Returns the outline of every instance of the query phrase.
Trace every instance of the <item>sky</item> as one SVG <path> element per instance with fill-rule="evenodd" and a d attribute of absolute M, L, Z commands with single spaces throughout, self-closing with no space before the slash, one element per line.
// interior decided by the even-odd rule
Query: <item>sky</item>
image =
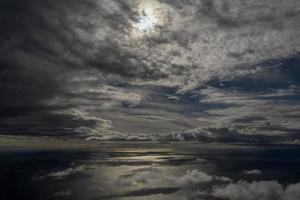
<path fill-rule="evenodd" d="M 110 140 L 127 141 L 181 141 L 194 140 L 204 142 L 241 142 L 254 143 L 277 142 L 300 143 L 300 23 L 300 0 L 185 0 L 79 0 L 75 1 L 67 0 L 0 0 L 0 135 L 13 136 L 42 136 L 102 141 Z"/>

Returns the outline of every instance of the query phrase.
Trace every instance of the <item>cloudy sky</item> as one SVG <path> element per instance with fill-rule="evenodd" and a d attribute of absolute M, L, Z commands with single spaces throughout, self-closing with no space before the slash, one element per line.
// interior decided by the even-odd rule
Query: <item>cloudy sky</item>
<path fill-rule="evenodd" d="M 81 138 L 88 140 L 197 140 L 207 142 L 299 142 L 300 120 L 300 23 L 300 0 L 185 0 L 79 0 L 75 1 L 67 0 L 1 0 L 0 5 L 0 135 L 52 136 Z"/>

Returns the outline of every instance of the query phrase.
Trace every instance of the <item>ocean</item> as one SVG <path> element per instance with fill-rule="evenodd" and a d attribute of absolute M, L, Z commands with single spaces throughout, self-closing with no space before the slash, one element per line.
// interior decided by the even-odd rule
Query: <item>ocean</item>
<path fill-rule="evenodd" d="M 51 199 L 90 200 L 112 199 L 133 200 L 137 199 L 146 200 L 195 200 L 205 199 L 209 200 L 228 199 L 232 200 L 273 199 L 287 199 L 292 200 L 300 197 L 300 192 L 295 192 L 300 186 L 300 147 L 295 145 L 279 145 L 215 144 L 183 143 L 164 143 L 107 143 L 99 144 L 99 148 L 88 150 L 75 149 L 71 150 L 9 150 L 1 149 L 0 154 L 0 200 L 46 200 Z"/>

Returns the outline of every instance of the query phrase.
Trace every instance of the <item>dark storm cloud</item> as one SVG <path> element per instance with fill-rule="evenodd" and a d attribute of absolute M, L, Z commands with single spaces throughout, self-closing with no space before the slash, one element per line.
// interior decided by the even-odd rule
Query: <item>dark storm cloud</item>
<path fill-rule="evenodd" d="M 287 41 L 293 41 L 298 27 L 292 27 L 298 15 L 290 15 L 291 19 L 285 19 L 285 14 L 297 12 L 291 8 L 297 4 L 291 0 L 280 10 L 273 15 L 270 10 L 277 7 L 269 3 L 262 3 L 260 10 L 254 10 L 260 6 L 252 3 L 241 6 L 240 1 L 228 2 L 210 1 L 190 2 L 184 5 L 177 2 L 168 2 L 160 5 L 158 2 L 152 1 L 171 15 L 172 24 L 155 37 L 147 36 L 143 42 L 138 41 L 132 31 L 132 23 L 137 22 L 137 9 L 138 1 L 127 2 L 113 1 L 82 1 L 72 2 L 67 0 L 56 2 L 51 1 L 41 2 L 33 0 L 20 3 L 16 1 L 6 1 L 2 3 L 5 33 L 6 45 L 16 44 L 18 48 L 35 55 L 39 55 L 60 65 L 71 67 L 93 67 L 105 72 L 119 74 L 126 77 L 146 78 L 155 79 L 175 76 L 183 78 L 180 74 L 190 75 L 199 69 L 210 67 L 209 60 L 203 58 L 200 67 L 197 59 L 192 57 L 195 52 L 201 57 L 205 54 L 197 45 L 205 44 L 205 39 L 214 28 L 208 28 L 199 35 L 198 31 L 202 29 L 202 23 L 214 26 L 217 20 L 218 30 L 230 40 L 238 40 L 238 45 L 228 47 L 224 40 L 220 41 L 220 48 L 228 48 L 228 52 L 220 52 L 216 49 L 211 49 L 212 54 L 216 56 L 220 53 L 225 53 L 231 55 L 239 55 L 246 44 L 244 40 L 260 40 L 259 35 L 267 35 L 268 28 L 262 23 L 264 18 L 270 18 L 287 27 L 278 34 L 286 31 Z M 183 18 L 192 18 L 188 32 L 182 33 L 181 21 L 175 17 L 175 9 L 179 9 L 184 13 Z M 241 24 L 238 28 L 236 38 L 234 32 L 232 34 L 218 24 L 228 24 L 225 19 L 231 23 Z M 243 21 L 238 21 L 249 18 L 256 22 L 253 26 L 258 28 L 257 36 L 253 33 L 247 33 L 249 25 Z M 236 63 L 227 63 L 233 65 L 245 62 L 248 56 L 241 56 Z M 258 54 L 259 49 L 251 50 L 255 63 L 260 53 Z M 189 58 L 193 59 L 189 62 L 174 62 L 176 59 Z M 158 42 L 161 38 L 171 38 L 162 43 Z M 192 8 L 198 12 L 195 13 L 186 13 Z M 186 41 L 186 45 L 182 46 L 180 41 Z M 231 10 L 237 6 L 237 13 Z M 225 58 L 227 62 L 231 60 L 230 56 Z M 172 51 L 168 51 L 168 45 L 172 47 Z M 205 19 L 200 23 L 197 18 Z M 244 36 L 238 32 L 245 32 Z M 196 46 L 190 45 L 192 41 Z M 294 34 L 292 29 L 292 28 L 296 29 Z M 191 37 L 196 34 L 197 38 Z M 273 38 L 269 37 L 271 43 Z M 243 10 L 248 11 L 243 14 Z"/>
<path fill-rule="evenodd" d="M 194 128 L 198 126 L 217 134 L 224 141 L 238 140 L 245 127 L 233 133 L 221 127 L 246 126 L 258 132 L 266 132 L 294 134 L 300 129 L 296 124 L 299 119 L 297 99 L 299 99 L 299 38 L 299 1 L 289 0 L 283 4 L 278 0 L 260 2 L 240 0 L 226 1 L 193 1 L 171 1 L 167 0 L 153 1 L 82 0 L 76 2 L 69 0 L 56 1 L 20 0 L 3 0 L 0 4 L 0 21 L 1 25 L 0 42 L 0 93 L 0 134 L 62 135 L 78 135 L 93 139 L 136 140 L 154 138 L 142 132 L 171 132 Z M 157 23 L 152 31 L 141 31 L 138 26 L 142 9 L 152 9 Z M 271 102 L 277 105 L 262 113 Z M 122 134 L 130 131 L 141 132 L 141 134 Z M 269 121 L 278 127 L 265 126 Z M 171 134 L 162 137 L 171 139 L 175 135 Z M 189 139 L 187 135 L 179 139 Z"/>
<path fill-rule="evenodd" d="M 64 67 L 75 68 L 81 68 L 92 67 L 108 73 L 115 73 L 127 77 L 133 77 L 137 76 L 143 78 L 161 76 L 160 72 L 151 70 L 137 59 L 137 55 L 123 48 L 121 42 L 127 38 L 123 35 L 127 34 L 130 27 L 129 21 L 135 21 L 136 12 L 129 3 L 124 3 L 120 1 L 101 1 L 97 2 L 88 0 L 75 2 L 67 0 L 57 2 L 49 1 L 43 2 L 32 0 L 25 2 L 14 1 L 4 1 L 1 6 L 3 18 L 4 30 L 3 36 L 4 44 L 9 48 L 15 48 L 19 50 L 42 58 Z"/>
<path fill-rule="evenodd" d="M 67 101 L 74 96 L 68 91 L 66 87 L 68 83 L 64 76 L 72 69 L 82 68 L 85 67 L 83 62 L 85 54 L 79 53 L 83 49 L 87 47 L 85 43 L 74 35 L 75 27 L 81 26 L 88 31 L 90 26 L 84 22 L 80 22 L 80 17 L 75 20 L 69 20 L 73 17 L 76 18 L 75 13 L 87 13 L 89 8 L 92 6 L 88 1 L 76 3 L 69 1 L 61 1 L 59 2 L 47 1 L 42 2 L 33 0 L 24 2 L 25 1 L 1 1 L 1 41 L 0 75 L 1 81 L 1 103 L 0 107 L 1 119 L 1 134 L 8 134 L 52 135 L 73 135 L 76 128 L 85 127 L 96 127 L 98 119 L 87 118 L 64 111 L 77 106 Z M 64 98 L 64 102 L 53 103 L 52 101 L 57 98 Z"/>

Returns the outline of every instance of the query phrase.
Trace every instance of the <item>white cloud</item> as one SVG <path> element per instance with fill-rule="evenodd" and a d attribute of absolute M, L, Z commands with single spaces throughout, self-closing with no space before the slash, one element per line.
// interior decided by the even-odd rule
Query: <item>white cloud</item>
<path fill-rule="evenodd" d="M 174 177 L 175 184 L 176 183 L 180 185 L 190 185 L 200 183 L 204 183 L 213 181 L 214 177 L 204 172 L 198 171 L 196 168 L 195 170 L 187 171 L 186 174 L 180 177 Z"/>
<path fill-rule="evenodd" d="M 246 170 L 245 169 L 244 174 L 253 175 L 258 175 L 263 173 L 261 171 L 257 169 L 252 169 L 254 170 Z"/>
<path fill-rule="evenodd" d="M 82 165 L 80 166 L 79 166 L 75 168 L 70 168 L 63 171 L 52 172 L 47 175 L 49 177 L 53 177 L 55 179 L 63 179 L 69 176 L 74 174 L 79 173 L 85 172 L 86 168 L 87 167 Z"/>
<path fill-rule="evenodd" d="M 215 180 L 223 182 L 232 182 L 232 180 L 230 178 L 222 176 L 214 176 Z"/>
<path fill-rule="evenodd" d="M 96 168 L 95 166 L 91 166 L 81 165 L 76 167 L 71 167 L 67 169 L 59 171 L 54 171 L 42 176 L 40 176 L 36 178 L 33 179 L 38 180 L 39 180 L 47 178 L 51 178 L 57 180 L 67 179 L 68 177 L 79 174 L 89 175 L 92 172 L 90 171 Z"/>

